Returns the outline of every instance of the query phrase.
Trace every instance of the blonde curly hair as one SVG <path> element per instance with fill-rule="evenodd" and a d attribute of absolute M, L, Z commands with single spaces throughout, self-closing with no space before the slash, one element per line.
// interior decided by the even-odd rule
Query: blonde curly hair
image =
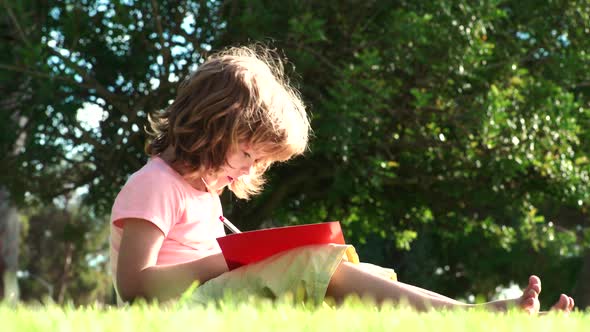
<path fill-rule="evenodd" d="M 149 116 L 150 127 L 147 131 L 150 137 L 145 151 L 151 156 L 158 155 L 171 146 L 174 151 L 173 165 L 190 170 L 191 175 L 216 172 L 227 163 L 226 155 L 241 142 L 257 147 L 267 157 L 255 164 L 253 173 L 246 177 L 241 177 L 230 185 L 230 189 L 240 198 L 246 199 L 261 191 L 264 181 L 263 174 L 272 163 L 287 160 L 306 151 L 311 128 L 305 107 L 297 90 L 291 86 L 285 75 L 283 62 L 276 53 L 260 45 L 229 48 L 212 55 L 180 84 L 176 99 L 164 112 Z"/>

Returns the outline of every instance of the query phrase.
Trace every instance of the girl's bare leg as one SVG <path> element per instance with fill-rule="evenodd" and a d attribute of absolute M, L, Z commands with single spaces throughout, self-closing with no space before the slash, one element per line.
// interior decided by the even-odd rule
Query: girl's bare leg
<path fill-rule="evenodd" d="M 561 294 L 559 300 L 553 305 L 549 311 L 539 312 L 542 316 L 551 312 L 561 312 L 567 314 L 574 310 L 575 303 L 572 297 L 570 297 L 565 294 Z M 407 284 L 405 285 L 425 294 L 436 297 L 449 300 L 454 301 L 453 299 L 447 297 L 440 294 Z M 541 285 L 540 280 L 536 281 L 536 276 L 532 276 L 529 281 L 529 285 L 528 287 L 534 290 L 539 294 L 541 290 Z M 483 305 L 489 305 L 493 303 L 496 305 L 504 306 L 506 309 L 506 304 L 511 304 L 514 305 L 514 300 L 508 300 L 508 303 L 504 301 L 500 301 L 490 302 Z M 532 313 L 537 311 L 533 308 Z"/>
<path fill-rule="evenodd" d="M 463 303 L 430 291 L 399 282 L 395 282 L 372 274 L 348 262 L 341 262 L 331 279 L 326 295 L 340 302 L 349 295 L 368 296 L 380 303 L 387 301 L 399 302 L 405 300 L 412 307 L 423 312 L 432 308 L 466 308 L 475 307 L 475 305 Z M 485 308 L 503 311 L 514 305 L 530 312 L 538 312 L 539 308 L 538 295 L 540 291 L 540 280 L 534 276 L 529 279 L 529 285 L 525 290 L 522 297 L 512 300 L 496 301 L 482 304 Z"/>
<path fill-rule="evenodd" d="M 440 298 L 441 299 L 445 299 L 449 301 L 455 301 L 455 302 L 457 301 L 453 299 L 432 291 L 427 290 L 419 287 L 407 284 L 404 284 L 408 287 L 432 297 Z"/>
<path fill-rule="evenodd" d="M 429 296 L 444 299 L 448 301 L 455 301 L 454 299 L 444 296 L 438 293 L 433 292 L 422 288 L 407 284 L 403 284 L 406 286 L 415 290 L 416 291 L 423 293 Z M 388 274 L 386 274 L 374 273 L 372 269 L 370 268 L 366 268 L 367 264 L 368 263 L 361 263 L 361 264 L 357 266 L 369 273 L 374 274 L 378 276 L 386 278 L 388 281 L 391 278 L 387 277 L 383 276 Z M 367 265 L 374 266 L 376 265 L 370 264 Z"/>

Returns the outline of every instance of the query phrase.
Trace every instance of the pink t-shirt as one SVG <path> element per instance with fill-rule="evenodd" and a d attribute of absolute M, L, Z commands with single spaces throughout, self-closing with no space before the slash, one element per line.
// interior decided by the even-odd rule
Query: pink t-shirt
<path fill-rule="evenodd" d="M 215 238 L 225 236 L 224 225 L 218 220 L 222 213 L 219 197 L 210 193 L 197 190 L 188 184 L 181 176 L 159 157 L 154 157 L 149 160 L 147 164 L 130 177 L 116 198 L 111 211 L 111 232 L 110 245 L 111 267 L 114 279 L 116 280 L 116 268 L 122 234 L 122 224 L 120 220 L 124 218 L 141 218 L 149 221 L 162 231 L 165 237 L 157 258 L 157 265 L 165 265 L 182 263 L 222 252 Z"/>

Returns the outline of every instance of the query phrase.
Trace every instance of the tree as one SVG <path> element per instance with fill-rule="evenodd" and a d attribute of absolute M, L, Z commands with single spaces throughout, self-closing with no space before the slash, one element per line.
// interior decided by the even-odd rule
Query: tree
<path fill-rule="evenodd" d="M 36 93 L 20 112 L 29 119 L 26 125 L 27 138 L 24 150 L 13 158 L 3 153 L 2 182 L 8 185 L 16 199 L 22 202 L 27 191 L 43 202 L 83 186 L 90 187 L 88 201 L 101 212 L 108 212 L 114 194 L 126 179 L 127 175 L 146 161 L 142 146 L 146 137 L 143 128 L 147 123 L 147 114 L 164 108 L 173 97 L 176 83 L 188 73 L 189 67 L 197 65 L 217 31 L 218 23 L 213 12 L 218 5 L 214 2 L 175 1 L 84 3 L 76 1 L 50 1 L 41 6 L 36 2 L 2 2 L 6 10 L 4 20 L 9 22 L 15 31 L 10 35 L 14 42 L 1 45 L 3 53 L 0 63 L 3 83 L 24 76 L 32 79 L 31 89 Z M 14 119 L 6 118 L 12 136 L 4 138 L 3 142 L 14 142 L 17 131 Z M 190 20 L 209 23 L 196 29 Z M 14 85 L 3 85 L 4 92 L 10 92 Z M 95 127 L 90 123 L 94 117 L 101 122 Z"/>
<path fill-rule="evenodd" d="M 0 182 L 0 273 L 2 280 L 0 291 L 4 299 L 11 303 L 18 301 L 20 294 L 17 277 L 19 257 L 20 223 L 17 207 L 8 190 Z M 3 136 L 0 142 L 2 149 L 9 160 L 22 152 L 26 134 L 24 128 L 27 123 L 27 117 L 21 114 L 21 108 L 24 103 L 31 99 L 32 93 L 30 86 L 31 80 L 26 78 L 14 78 L 19 84 L 5 90 L 4 84 L 0 90 L 4 97 L 0 102 L 0 107 L 3 111 L 3 119 L 2 124 L 9 126 L 3 130 Z M 7 45 L 12 45 L 18 31 L 12 25 L 7 15 L 0 17 L 0 26 L 8 33 L 1 35 L 1 40 Z"/>
<path fill-rule="evenodd" d="M 45 206 L 41 209 L 27 209 L 25 233 L 21 250 L 23 258 L 20 268 L 22 272 L 21 286 L 22 290 L 22 297 L 24 301 L 50 300 L 60 304 L 72 301 L 75 305 L 112 302 L 111 295 L 112 284 L 108 269 L 108 238 L 109 232 L 108 223 L 105 217 L 98 217 L 86 208 L 78 206 L 74 203 L 62 202 L 63 206 Z"/>
<path fill-rule="evenodd" d="M 2 100 L 0 150 L 0 183 L 8 188 L 15 203 L 26 208 L 32 206 L 41 215 L 52 215 L 52 210 L 40 211 L 39 206 L 51 206 L 53 199 L 71 196 L 75 190 L 85 188 L 88 193 L 84 204 L 92 209 L 88 213 L 107 215 L 115 194 L 131 172 L 141 166 L 147 159 L 143 152 L 147 114 L 164 108 L 173 97 L 176 83 L 188 73 L 189 69 L 199 63 L 220 26 L 215 13 L 220 4 L 213 1 L 168 1 L 135 2 L 124 1 L 100 2 L 58 1 L 3 1 L 0 22 L 4 28 L 0 47 L 0 88 L 3 96 L 11 96 Z M 63 277 L 55 291 L 55 301 L 63 301 L 73 266 L 64 266 Z M 33 271 L 27 287 L 35 280 L 48 285 L 55 277 L 41 276 Z M 72 245 L 70 241 L 65 251 L 66 258 L 74 254 Z M 20 137 L 24 148 L 12 153 Z M 31 287 L 24 290 L 25 297 L 32 298 Z M 59 228 L 68 226 L 49 217 Z M 24 251 L 25 261 L 31 256 L 31 251 Z M 208 24 L 195 27 L 194 20 Z M 33 223 L 34 227 L 43 227 L 42 223 Z"/>
<path fill-rule="evenodd" d="M 304 222 L 341 218 L 349 239 L 363 248 L 360 255 L 400 269 L 402 278 L 457 296 L 469 293 L 490 296 L 498 285 L 507 281 L 506 274 L 524 281 L 529 271 L 557 279 L 546 278 L 545 298 L 555 298 L 558 289 L 569 292 L 577 275 L 583 248 L 588 246 L 588 165 L 587 161 L 588 87 L 588 4 L 584 1 L 544 3 L 532 2 L 398 2 L 313 2 L 299 1 L 277 4 L 264 1 L 237 1 L 223 13 L 229 25 L 220 45 L 266 38 L 274 39 L 296 65 L 304 95 L 313 107 L 313 125 L 316 135 L 309 158 L 273 172 L 272 190 L 234 220 L 263 220 L 268 217 Z M 588 293 L 578 295 L 578 303 L 588 303 Z M 588 276 L 582 274 L 578 278 L 583 285 Z"/>

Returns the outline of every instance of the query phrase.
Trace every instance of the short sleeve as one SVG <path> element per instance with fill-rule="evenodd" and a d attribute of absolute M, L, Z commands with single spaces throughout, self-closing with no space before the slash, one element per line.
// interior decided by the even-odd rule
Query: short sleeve
<path fill-rule="evenodd" d="M 182 214 L 181 209 L 182 205 L 182 194 L 175 183 L 174 179 L 163 173 L 157 174 L 153 172 L 139 172 L 132 175 L 122 189 L 116 198 L 111 211 L 111 221 L 115 227 L 123 228 L 123 226 L 119 221 L 126 218 L 140 218 L 151 222 L 162 231 L 165 236 L 167 236 L 171 228 L 179 219 Z"/>

